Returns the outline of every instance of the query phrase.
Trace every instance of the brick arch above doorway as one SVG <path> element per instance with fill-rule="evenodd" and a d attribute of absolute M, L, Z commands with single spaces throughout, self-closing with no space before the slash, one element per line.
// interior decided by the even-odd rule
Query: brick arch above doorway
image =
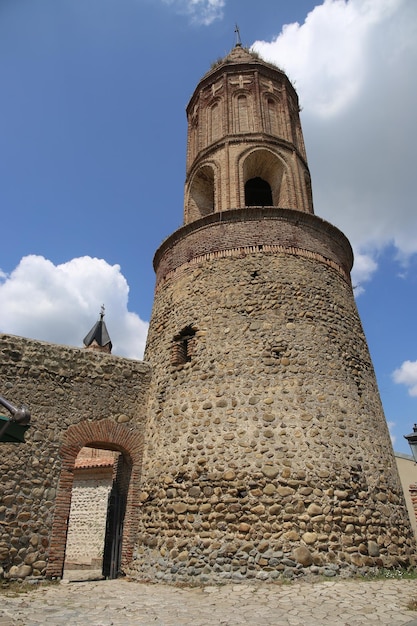
<path fill-rule="evenodd" d="M 127 498 L 125 522 L 123 533 L 122 564 L 126 565 L 132 559 L 138 525 L 139 505 L 140 478 L 144 441 L 142 433 L 130 425 L 121 424 L 105 419 L 100 421 L 90 422 L 84 422 L 70 426 L 64 434 L 60 451 L 62 465 L 56 498 L 54 519 L 52 529 L 49 557 L 46 575 L 50 578 L 62 576 L 64 563 L 67 532 L 73 482 L 75 461 L 81 449 L 86 446 L 120 451 L 131 468 L 131 472 Z"/>

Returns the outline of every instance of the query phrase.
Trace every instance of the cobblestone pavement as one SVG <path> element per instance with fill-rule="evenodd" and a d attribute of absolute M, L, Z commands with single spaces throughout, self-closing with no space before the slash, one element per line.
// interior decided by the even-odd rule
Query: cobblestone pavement
<path fill-rule="evenodd" d="M 361 626 L 365 624 L 417 626 L 417 612 L 407 610 L 407 603 L 417 598 L 417 580 L 387 580 L 367 582 L 353 580 L 309 583 L 305 582 L 293 582 L 286 584 L 231 584 L 198 588 L 175 587 L 164 584 L 150 584 L 121 579 L 109 581 L 58 584 L 44 586 L 22 593 L 0 592 L 0 626 L 86 626 L 132 626 L 136 625 L 175 626 L 238 626 L 242 625 L 265 626 Z"/>

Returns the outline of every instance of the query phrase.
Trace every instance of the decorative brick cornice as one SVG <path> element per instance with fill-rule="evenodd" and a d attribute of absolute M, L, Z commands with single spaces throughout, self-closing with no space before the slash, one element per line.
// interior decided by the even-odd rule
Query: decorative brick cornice
<path fill-rule="evenodd" d="M 350 275 L 345 272 L 344 268 L 333 261 L 319 254 L 298 248 L 272 245 L 243 247 L 228 250 L 209 253 L 199 256 L 167 273 L 157 284 L 157 289 L 162 287 L 168 281 L 179 278 L 182 274 L 194 266 L 206 261 L 210 261 L 222 258 L 240 258 L 253 253 L 277 254 L 282 253 L 316 260 L 334 269 L 345 279 L 347 283 L 351 284 Z"/>
<path fill-rule="evenodd" d="M 288 253 L 316 259 L 329 265 L 341 272 L 348 281 L 353 263 L 353 253 L 349 242 L 343 233 L 331 224 L 314 215 L 295 210 L 270 207 L 252 207 L 243 209 L 233 209 L 219 213 L 212 214 L 183 226 L 166 239 L 157 251 L 154 258 L 154 266 L 157 276 L 157 285 L 189 264 L 226 256 L 238 256 L 243 253 L 265 252 L 272 253 Z"/>

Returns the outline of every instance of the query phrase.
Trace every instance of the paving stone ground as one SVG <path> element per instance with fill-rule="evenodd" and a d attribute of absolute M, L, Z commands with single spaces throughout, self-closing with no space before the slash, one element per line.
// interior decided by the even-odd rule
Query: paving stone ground
<path fill-rule="evenodd" d="M 308 583 L 303 581 L 284 584 L 230 584 L 197 588 L 188 588 L 118 579 L 110 581 L 70 582 L 44 586 L 22 593 L 2 591 L 0 595 L 0 626 L 137 626 L 242 626 L 327 626 L 400 625 L 417 626 L 417 613 L 406 608 L 410 601 L 417 599 L 417 580 L 401 580 L 361 581 L 355 580 Z"/>

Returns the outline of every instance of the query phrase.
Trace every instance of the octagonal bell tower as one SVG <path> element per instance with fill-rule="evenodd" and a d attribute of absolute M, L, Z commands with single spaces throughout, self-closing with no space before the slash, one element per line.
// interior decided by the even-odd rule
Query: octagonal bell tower
<path fill-rule="evenodd" d="M 162 243 L 155 256 L 156 291 L 145 356 L 153 368 L 143 469 L 139 543 L 130 574 L 168 580 L 268 579 L 313 570 L 407 565 L 412 557 L 413 540 L 371 360 L 353 296 L 350 275 L 353 259 L 349 242 L 338 229 L 314 215 L 310 179 L 301 129 L 297 94 L 284 73 L 238 45 L 200 80 L 187 108 L 188 124 L 187 161 L 183 226 Z"/>
<path fill-rule="evenodd" d="M 201 80 L 187 107 L 188 128 L 187 173 L 184 219 L 186 224 L 211 213 L 250 206 L 282 206 L 313 214 L 310 179 L 299 116 L 299 107 L 297 94 L 284 73 L 264 63 L 257 62 L 251 54 L 240 46 L 236 46 L 227 58 L 227 62 L 219 64 Z"/>

